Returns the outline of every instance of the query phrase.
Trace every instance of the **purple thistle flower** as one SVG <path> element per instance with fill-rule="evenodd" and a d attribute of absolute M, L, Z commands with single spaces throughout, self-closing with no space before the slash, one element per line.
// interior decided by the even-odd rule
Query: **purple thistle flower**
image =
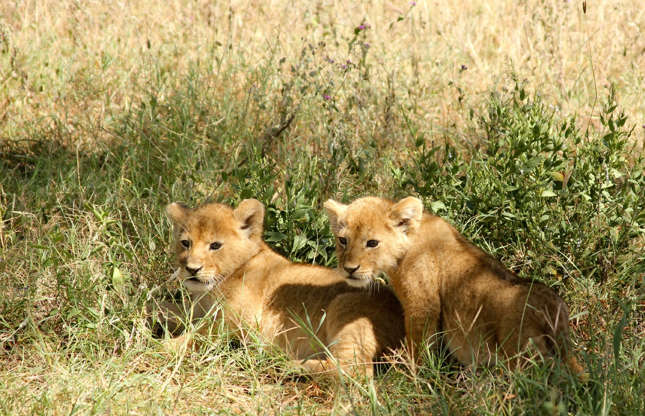
<path fill-rule="evenodd" d="M 331 96 L 326 94 L 322 96 L 324 97 L 323 98 L 326 100 L 330 100 L 331 98 Z"/>

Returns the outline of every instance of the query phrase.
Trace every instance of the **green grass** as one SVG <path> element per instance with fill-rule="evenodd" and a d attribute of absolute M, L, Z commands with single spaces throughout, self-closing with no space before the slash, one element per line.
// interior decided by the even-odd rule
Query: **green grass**
<path fill-rule="evenodd" d="M 114 112 L 100 123 L 70 124 L 54 119 L 0 129 L 10 135 L 0 141 L 0 410 L 3 414 L 186 413 L 312 414 L 316 413 L 393 414 L 641 414 L 645 411 L 644 318 L 645 167 L 630 119 L 621 113 L 613 93 L 603 98 L 598 126 L 575 122 L 514 81 L 509 91 L 493 90 L 484 106 L 462 109 L 468 128 L 430 128 L 409 95 L 401 94 L 404 82 L 393 78 L 384 86 L 376 82 L 368 52 L 349 39 L 354 64 L 345 69 L 326 61 L 321 46 L 304 46 L 298 59 L 284 62 L 276 51 L 253 65 L 230 58 L 213 64 L 193 62 L 185 76 L 172 82 L 152 62 L 150 81 L 132 94 L 131 105 Z M 466 370 L 428 346 L 422 365 L 414 368 L 404 358 L 370 382 L 336 384 L 294 376 L 281 353 L 253 338 L 237 346 L 225 329 L 217 326 L 200 351 L 169 354 L 153 336 L 144 312 L 148 301 L 171 294 L 170 226 L 162 211 L 170 200 L 196 204 L 211 200 L 233 204 L 252 196 L 267 205 L 265 238 L 273 247 L 295 261 L 334 266 L 333 241 L 320 202 L 332 197 L 346 202 L 369 193 L 395 198 L 411 194 L 422 197 L 427 209 L 447 218 L 464 234 L 522 276 L 537 279 L 555 288 L 570 304 L 574 347 L 591 376 L 587 383 L 574 378 L 557 363 L 537 363 L 522 372 L 510 372 L 503 366 Z M 264 134 L 294 113 L 294 123 L 278 137 Z"/>

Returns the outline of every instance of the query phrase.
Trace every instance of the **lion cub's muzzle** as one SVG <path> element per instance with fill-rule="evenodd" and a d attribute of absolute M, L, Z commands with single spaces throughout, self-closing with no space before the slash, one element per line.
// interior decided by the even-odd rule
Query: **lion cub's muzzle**
<path fill-rule="evenodd" d="M 193 278 L 189 278 L 183 281 L 183 285 L 192 293 L 197 293 L 208 292 L 214 288 L 216 283 L 215 279 L 204 281 L 194 277 Z"/>
<path fill-rule="evenodd" d="M 186 267 L 183 269 L 178 269 L 175 273 L 189 292 L 194 293 L 199 293 L 208 292 L 215 288 L 217 285 L 224 278 L 219 274 L 214 272 L 204 271 L 202 267 Z"/>
<path fill-rule="evenodd" d="M 363 287 L 368 286 L 372 279 L 371 273 L 363 271 L 359 271 L 360 266 L 344 265 L 343 268 L 346 281 L 350 286 L 357 287 Z"/>

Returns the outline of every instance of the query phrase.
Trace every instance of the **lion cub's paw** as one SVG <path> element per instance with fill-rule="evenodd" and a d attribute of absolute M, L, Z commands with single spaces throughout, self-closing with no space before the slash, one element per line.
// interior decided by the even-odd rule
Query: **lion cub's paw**
<path fill-rule="evenodd" d="M 173 338 L 163 340 L 161 344 L 162 349 L 166 352 L 174 354 L 178 354 L 183 353 L 195 347 L 194 337 L 188 334 L 185 334 L 180 336 Z"/>

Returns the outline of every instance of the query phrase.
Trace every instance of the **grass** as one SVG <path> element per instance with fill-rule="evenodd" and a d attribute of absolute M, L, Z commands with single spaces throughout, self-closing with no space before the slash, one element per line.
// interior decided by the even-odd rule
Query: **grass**
<path fill-rule="evenodd" d="M 0 4 L 0 412 L 6 414 L 181 413 L 310 414 L 315 413 L 402 414 L 642 414 L 644 409 L 644 190 L 642 147 L 645 119 L 643 84 L 645 15 L 637 0 L 589 5 L 585 14 L 577 2 L 419 2 L 413 5 L 323 3 L 308 5 L 170 1 L 161 5 L 144 0 L 126 3 L 29 1 Z M 520 373 L 507 372 L 503 365 L 489 369 L 465 370 L 429 347 L 421 366 L 413 367 L 404 358 L 370 383 L 333 384 L 294 376 L 281 353 L 255 338 L 237 345 L 225 328 L 216 327 L 200 352 L 170 353 L 153 337 L 144 313 L 148 300 L 171 294 L 170 226 L 162 212 L 166 203 L 177 200 L 195 204 L 211 199 L 232 204 L 253 196 L 267 205 L 265 240 L 292 260 L 334 265 L 333 243 L 320 203 L 330 197 L 346 201 L 369 193 L 395 198 L 412 194 L 521 276 L 538 279 L 555 288 L 570 304 L 574 345 L 591 376 L 587 383 L 574 379 L 557 364 L 539 363 Z M 293 116 L 293 121 L 278 138 L 270 133 Z"/>

